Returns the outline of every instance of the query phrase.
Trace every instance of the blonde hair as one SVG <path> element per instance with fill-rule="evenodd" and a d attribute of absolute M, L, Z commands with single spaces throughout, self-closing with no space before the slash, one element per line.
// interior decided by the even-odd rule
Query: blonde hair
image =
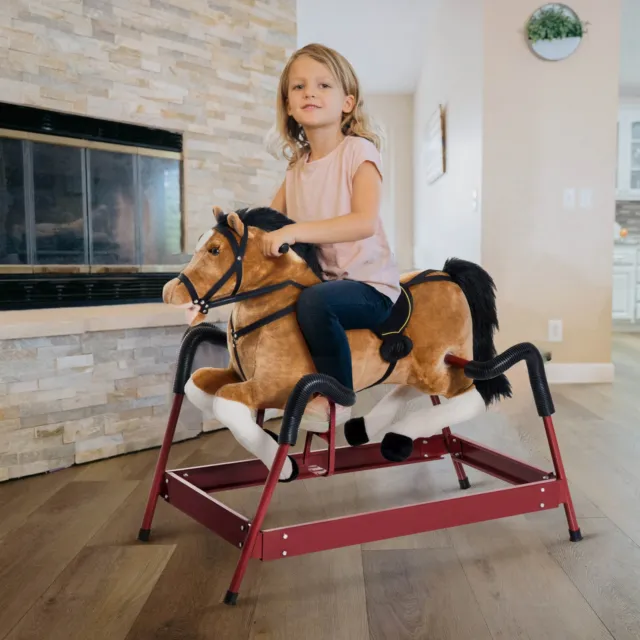
<path fill-rule="evenodd" d="M 290 70 L 293 63 L 301 56 L 307 56 L 325 65 L 340 84 L 345 94 L 354 96 L 355 105 L 350 113 L 344 113 L 341 125 L 343 135 L 363 137 L 370 141 L 380 150 L 381 138 L 375 131 L 370 118 L 365 111 L 358 78 L 351 64 L 340 53 L 324 45 L 313 43 L 296 50 L 286 64 L 280 76 L 277 99 L 277 122 L 276 127 L 279 134 L 279 146 L 282 154 L 292 166 L 311 149 L 302 126 L 297 123 L 294 118 L 288 115 L 287 108 Z"/>

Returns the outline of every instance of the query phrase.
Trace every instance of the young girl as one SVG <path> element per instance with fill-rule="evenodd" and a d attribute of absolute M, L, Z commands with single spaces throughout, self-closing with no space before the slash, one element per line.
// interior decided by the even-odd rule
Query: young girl
<path fill-rule="evenodd" d="M 284 243 L 306 242 L 320 245 L 320 259 L 327 281 L 302 291 L 297 307 L 297 318 L 317 371 L 332 376 L 345 386 L 353 389 L 351 354 L 345 330 L 374 328 L 386 319 L 401 292 L 399 284 L 400 276 L 379 216 L 382 173 L 378 138 L 369 128 L 357 77 L 350 63 L 336 51 L 318 44 L 310 44 L 295 52 L 284 68 L 280 80 L 277 106 L 279 131 L 283 141 L 283 152 L 290 162 L 285 179 L 271 205 L 297 222 L 265 235 L 262 248 L 266 256 L 278 257 L 278 248 Z M 329 407 L 326 399 L 319 397 L 309 403 L 303 420 L 327 424 Z M 337 419 L 340 424 L 348 418 L 348 408 L 337 407 Z"/>

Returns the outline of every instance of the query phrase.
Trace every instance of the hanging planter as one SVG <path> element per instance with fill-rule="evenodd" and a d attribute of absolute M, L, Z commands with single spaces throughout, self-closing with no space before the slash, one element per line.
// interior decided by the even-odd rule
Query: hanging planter
<path fill-rule="evenodd" d="M 566 59 L 576 51 L 586 30 L 587 23 L 580 20 L 576 13 L 566 5 L 558 3 L 549 3 L 538 9 L 531 17 L 528 22 L 526 31 L 530 48 L 537 56 L 544 60 L 555 61 Z"/>

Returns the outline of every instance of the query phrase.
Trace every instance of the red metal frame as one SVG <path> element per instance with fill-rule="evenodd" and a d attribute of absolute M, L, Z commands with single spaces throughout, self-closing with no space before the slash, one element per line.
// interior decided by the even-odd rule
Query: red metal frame
<path fill-rule="evenodd" d="M 167 427 L 156 466 L 142 525 L 139 534 L 139 539 L 145 541 L 149 539 L 152 521 L 154 516 L 158 498 L 160 494 L 165 478 L 165 472 L 169 453 L 175 432 L 184 396 L 183 394 L 175 394 L 170 413 Z"/>
<path fill-rule="evenodd" d="M 543 419 L 553 463 L 553 470 L 540 469 L 453 433 L 447 427 L 439 435 L 415 440 L 412 456 L 401 462 L 389 462 L 381 455 L 379 442 L 358 447 L 335 447 L 335 406 L 331 405 L 330 427 L 326 434 L 308 433 L 302 453 L 291 454 L 299 466 L 299 480 L 442 459 L 446 454 L 451 456 L 461 489 L 470 486 L 463 466 L 469 466 L 500 479 L 512 486 L 484 492 L 370 512 L 264 530 L 262 526 L 282 469 L 289 452 L 289 445 L 280 445 L 270 472 L 260 460 L 254 459 L 196 467 L 166 470 L 166 465 L 183 397 L 176 393 L 156 468 L 139 538 L 148 541 L 158 496 L 240 549 L 240 558 L 225 599 L 227 604 L 235 604 L 248 563 L 252 557 L 265 561 L 495 519 L 564 506 L 572 541 L 581 537 L 551 416 Z M 256 486 L 265 487 L 252 521 L 208 495 L 212 492 Z M 318 450 L 310 449 L 314 435 L 326 442 L 327 446 Z M 450 358 L 449 365 L 464 366 L 467 362 L 459 358 Z M 257 421 L 261 426 L 265 411 L 258 411 Z M 439 404 L 438 397 L 432 397 L 433 404 Z"/>
<path fill-rule="evenodd" d="M 404 536 L 482 521 L 556 508 L 562 503 L 563 491 L 558 482 L 550 481 L 534 483 L 476 494 L 468 494 L 445 499 L 325 520 L 265 530 L 262 537 L 261 560 L 274 560 L 284 556 L 292 556 Z"/>

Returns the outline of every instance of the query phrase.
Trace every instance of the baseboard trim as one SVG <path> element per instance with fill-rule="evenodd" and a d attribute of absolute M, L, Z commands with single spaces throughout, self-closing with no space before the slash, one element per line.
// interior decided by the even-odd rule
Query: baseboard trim
<path fill-rule="evenodd" d="M 556 363 L 550 362 L 546 364 L 545 369 L 549 384 L 581 384 L 610 383 L 614 382 L 615 368 L 613 363 Z"/>

